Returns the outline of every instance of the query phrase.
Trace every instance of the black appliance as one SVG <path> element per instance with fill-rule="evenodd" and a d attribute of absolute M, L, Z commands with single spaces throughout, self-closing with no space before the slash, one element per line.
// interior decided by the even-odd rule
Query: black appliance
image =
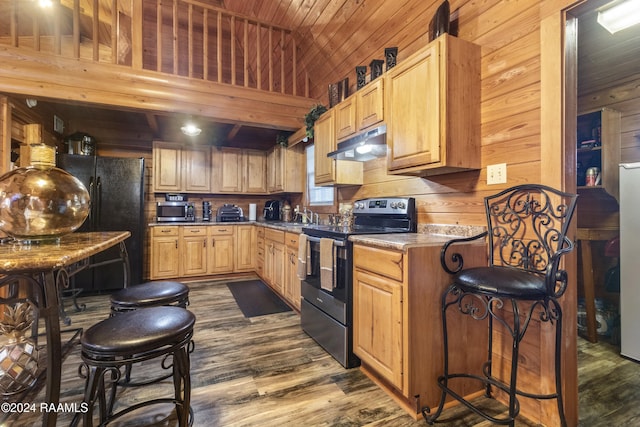
<path fill-rule="evenodd" d="M 205 221 L 211 221 L 212 217 L 211 202 L 206 201 L 202 201 L 202 220 Z"/>
<path fill-rule="evenodd" d="M 352 327 L 353 323 L 353 244 L 348 239 L 350 235 L 399 233 L 416 232 L 417 220 L 414 198 L 372 198 L 355 201 L 353 207 L 353 225 L 349 227 L 338 225 L 315 225 L 304 227 L 302 231 L 308 240 L 308 266 L 306 278 L 302 281 L 301 328 L 346 368 L 358 366 L 361 362 L 353 352 Z M 320 275 L 321 258 L 320 253 L 320 242 L 323 237 L 333 239 L 332 261 L 333 269 L 333 285 L 331 291 L 322 286 Z"/>
<path fill-rule="evenodd" d="M 162 223 L 171 222 L 169 223 L 180 222 L 195 222 L 195 206 L 193 202 L 183 201 L 162 201 L 156 203 L 156 221 Z"/>
<path fill-rule="evenodd" d="M 65 170 L 83 182 L 90 194 L 91 200 L 90 214 L 78 231 L 82 232 L 99 231 L 130 231 L 131 235 L 125 242 L 130 262 L 130 283 L 135 285 L 142 282 L 142 274 L 144 255 L 144 235 L 146 228 L 144 213 L 144 158 L 119 158 L 65 154 L 58 154 L 57 159 L 57 167 Z M 123 270 L 118 245 L 92 257 L 90 264 L 104 264 L 80 272 L 74 276 L 76 288 L 82 288 L 84 292 L 94 293 L 113 290 L 123 287 Z M 115 259 L 118 262 L 108 262 Z"/>
<path fill-rule="evenodd" d="M 233 222 L 244 221 L 243 210 L 236 205 L 230 204 L 225 204 L 218 208 L 216 216 L 216 222 Z"/>
<path fill-rule="evenodd" d="M 280 221 L 280 202 L 276 200 L 270 200 L 265 203 L 263 214 L 264 219 L 268 221 Z"/>

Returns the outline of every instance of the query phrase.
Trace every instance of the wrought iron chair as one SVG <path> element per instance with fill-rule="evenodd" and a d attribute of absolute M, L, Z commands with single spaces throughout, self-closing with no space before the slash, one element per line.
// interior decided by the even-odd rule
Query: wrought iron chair
<path fill-rule="evenodd" d="M 453 282 L 442 295 L 442 319 L 444 350 L 444 374 L 437 379 L 442 392 L 438 408 L 432 415 L 429 407 L 423 408 L 422 413 L 428 424 L 433 424 L 441 414 L 448 394 L 482 417 L 494 423 L 513 426 L 520 409 L 518 395 L 538 399 L 556 399 L 561 423 L 566 426 L 563 404 L 561 382 L 562 311 L 558 299 L 564 294 L 567 284 L 567 272 L 560 267 L 561 258 L 573 249 L 573 242 L 565 235 L 574 212 L 577 195 L 562 192 L 543 185 L 519 185 L 485 198 L 488 231 L 474 237 L 451 240 L 444 245 L 441 252 L 441 263 L 445 271 L 453 275 Z M 536 394 L 518 389 L 517 384 L 519 346 L 534 316 L 543 324 L 555 325 L 555 392 L 548 394 Z M 453 305 L 463 315 L 488 322 L 488 358 L 482 367 L 482 374 L 449 372 L 449 359 L 447 311 Z M 463 378 L 478 380 L 483 384 L 486 397 L 491 397 L 492 388 L 499 389 L 508 395 L 508 415 L 500 418 L 491 415 L 456 392 L 450 382 Z M 503 327 L 513 340 L 511 356 L 511 369 L 509 378 L 500 378 L 492 372 L 493 344 L 493 332 L 496 325 Z M 463 268 L 463 257 L 452 248 L 456 243 L 467 242 L 486 237 L 488 241 L 488 266 Z"/>

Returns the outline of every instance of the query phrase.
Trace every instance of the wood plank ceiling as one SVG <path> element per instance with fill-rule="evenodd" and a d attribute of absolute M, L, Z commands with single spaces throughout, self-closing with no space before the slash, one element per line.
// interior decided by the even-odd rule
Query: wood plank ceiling
<path fill-rule="evenodd" d="M 299 55 L 309 75 L 311 97 L 326 104 L 327 84 L 349 77 L 352 88 L 355 82 L 355 65 L 368 65 L 372 59 L 381 58 L 385 46 L 399 46 L 399 61 L 405 48 L 426 43 L 426 27 L 440 0 L 403 0 L 398 2 L 375 0 L 199 0 L 199 2 L 225 8 L 234 12 L 291 29 L 296 37 Z M 579 14 L 579 95 L 600 91 L 608 87 L 640 78 L 640 26 L 611 35 L 596 23 L 594 8 L 607 2 L 603 0 L 592 0 L 585 3 L 583 12 Z M 272 145 L 278 132 L 260 128 L 238 128 L 231 124 L 207 123 L 203 126 L 217 126 L 221 145 L 251 145 L 262 148 Z M 146 122 L 149 127 L 149 133 L 155 137 L 166 136 L 170 129 L 177 128 L 176 123 L 186 119 L 177 114 L 171 114 L 149 117 L 142 113 L 133 120 Z M 100 0 L 102 8 L 110 9 L 112 0 Z M 452 0 L 452 10 L 460 5 L 458 1 Z M 67 107 L 67 114 L 75 114 L 72 107 Z M 125 112 L 128 121 L 134 112 Z M 100 114 L 100 110 L 95 110 L 93 115 Z"/>

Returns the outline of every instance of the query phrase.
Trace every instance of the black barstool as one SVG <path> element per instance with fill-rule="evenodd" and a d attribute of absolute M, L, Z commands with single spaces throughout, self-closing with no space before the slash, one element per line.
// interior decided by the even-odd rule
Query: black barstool
<path fill-rule="evenodd" d="M 453 275 L 453 282 L 442 295 L 442 314 L 444 361 L 444 374 L 437 379 L 442 392 L 438 409 L 431 415 L 431 408 L 423 408 L 422 413 L 428 424 L 433 424 L 441 414 L 448 394 L 482 417 L 494 423 L 513 426 L 520 409 L 517 396 L 539 399 L 556 399 L 561 425 L 566 426 L 561 387 L 562 310 L 558 300 L 565 292 L 567 284 L 567 273 L 559 267 L 562 257 L 573 249 L 573 243 L 566 235 L 575 207 L 576 195 L 562 192 L 542 185 L 522 185 L 507 189 L 495 195 L 484 198 L 488 231 L 470 238 L 451 240 L 444 245 L 441 252 L 441 263 L 445 271 Z M 541 394 L 524 391 L 517 387 L 517 376 L 520 344 L 533 318 L 555 328 L 555 389 L 553 393 Z M 447 310 L 450 306 L 458 309 L 453 312 L 488 322 L 488 349 L 477 349 L 483 352 L 488 351 L 488 359 L 481 368 L 482 374 L 449 372 L 449 356 L 448 333 L 456 333 L 447 329 Z M 490 397 L 494 389 L 502 390 L 508 397 L 508 416 L 501 418 L 492 416 L 456 392 L 453 383 L 462 378 L 477 380 L 484 386 L 486 396 Z M 489 266 L 463 268 L 463 257 L 452 248 L 454 244 L 487 237 Z M 512 338 L 511 371 L 499 376 L 492 372 L 494 327 Z M 458 350 L 475 351 L 471 347 Z"/>
<path fill-rule="evenodd" d="M 189 311 L 181 307 L 161 306 L 126 312 L 103 320 L 86 330 L 81 339 L 81 356 L 84 363 L 80 367 L 80 374 L 86 378 L 84 400 L 89 409 L 83 414 L 78 413 L 74 418 L 71 425 L 76 427 L 81 416 L 85 426 L 92 426 L 94 405 L 99 402 L 100 426 L 144 406 L 163 403 L 174 403 L 180 426 L 187 426 L 190 422 L 190 397 L 191 391 L 189 349 L 196 317 Z M 117 387 L 121 375 L 120 368 L 128 364 L 168 356 L 172 356 L 172 371 L 174 394 L 172 398 L 153 399 L 139 403 L 113 413 Z M 106 393 L 108 383 L 112 386 L 107 400 Z M 109 372 L 111 378 L 105 378 Z"/>
<path fill-rule="evenodd" d="M 110 297 L 111 308 L 112 314 L 144 308 L 156 306 L 167 306 L 171 305 L 186 308 L 189 303 L 189 288 L 182 283 L 175 281 L 153 281 L 125 288 L 113 293 Z"/>
<path fill-rule="evenodd" d="M 111 316 L 121 313 L 139 309 L 160 306 L 175 306 L 186 308 L 189 304 L 189 287 L 180 282 L 174 281 L 153 281 L 125 288 L 113 293 L 110 297 L 111 311 Z M 148 384 L 161 381 L 171 376 L 171 373 L 152 379 L 131 383 L 131 376 L 132 364 L 128 364 L 126 368 L 124 380 L 120 385 L 127 386 L 136 386 Z M 193 343 L 191 349 L 193 349 Z"/>

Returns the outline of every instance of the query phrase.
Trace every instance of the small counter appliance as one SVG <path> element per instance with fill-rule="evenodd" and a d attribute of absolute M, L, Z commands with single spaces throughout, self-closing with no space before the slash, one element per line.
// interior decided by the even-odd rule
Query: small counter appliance
<path fill-rule="evenodd" d="M 276 200 L 270 200 L 265 203 L 263 214 L 264 219 L 268 221 L 280 221 L 280 202 Z"/>
<path fill-rule="evenodd" d="M 193 202 L 183 201 L 163 201 L 161 202 L 157 202 L 157 222 L 195 222 L 195 207 Z"/>
<path fill-rule="evenodd" d="M 204 201 L 202 203 L 202 220 L 205 221 L 211 221 L 212 216 L 211 203 L 212 202 Z"/>
<path fill-rule="evenodd" d="M 242 209 L 236 205 L 230 204 L 225 204 L 218 208 L 216 218 L 216 222 L 236 222 L 245 220 Z"/>

